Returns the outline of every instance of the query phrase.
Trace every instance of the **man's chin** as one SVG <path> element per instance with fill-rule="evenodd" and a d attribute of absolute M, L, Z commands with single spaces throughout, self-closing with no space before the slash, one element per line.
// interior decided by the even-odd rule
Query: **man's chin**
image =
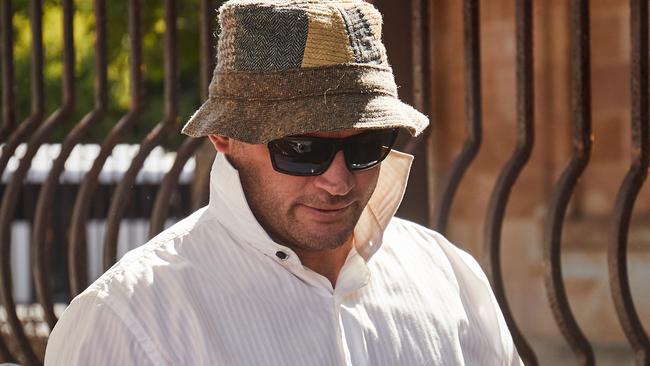
<path fill-rule="evenodd" d="M 297 242 L 297 246 L 309 250 L 332 250 L 340 247 L 351 239 L 353 232 L 353 228 L 348 228 L 335 230 L 331 227 L 308 230 L 307 226 L 302 228 L 304 229 L 297 233 L 294 237 Z"/>
<path fill-rule="evenodd" d="M 343 245 L 351 238 L 360 214 L 353 204 L 338 212 L 318 212 L 320 211 L 329 211 L 310 208 L 306 206 L 301 206 L 295 213 L 293 224 L 290 225 L 289 234 L 297 246 L 305 249 L 318 250 L 333 250 Z"/>

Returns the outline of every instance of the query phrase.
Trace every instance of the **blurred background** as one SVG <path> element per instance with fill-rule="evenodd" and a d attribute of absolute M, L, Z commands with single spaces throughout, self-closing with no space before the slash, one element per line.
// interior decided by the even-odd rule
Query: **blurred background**
<path fill-rule="evenodd" d="M 608 0 L 527 0 L 375 0 L 375 4 L 384 15 L 383 36 L 399 87 L 399 97 L 429 115 L 432 121 L 426 135 L 416 140 L 401 135 L 398 147 L 416 156 L 406 195 L 398 215 L 443 232 L 453 242 L 480 260 L 495 286 L 495 267 L 503 274 L 503 294 L 497 297 L 510 308 L 513 322 L 532 351 L 527 364 L 554 365 L 594 364 L 590 359 L 581 363 L 558 325 L 567 323 L 553 315 L 554 296 L 547 289 L 549 271 L 560 268 L 570 313 L 598 365 L 648 364 L 641 352 L 635 364 L 635 354 L 617 314 L 608 267 L 608 250 L 622 244 L 615 236 L 616 198 L 633 158 L 644 150 L 647 176 L 648 115 L 647 86 L 647 1 Z M 100 0 L 2 0 L 0 27 L 1 86 L 0 125 L 1 160 L 0 268 L 2 304 L 0 358 L 32 365 L 40 362 L 49 330 L 70 299 L 127 250 L 145 242 L 148 237 L 181 218 L 205 202 L 206 175 L 213 155 L 211 147 L 180 135 L 181 127 L 205 97 L 213 66 L 218 0 L 138 0 L 105 2 Z M 650 189 L 646 183 L 635 198 L 627 236 L 627 270 L 633 303 L 640 319 L 635 330 L 649 353 L 646 330 L 650 324 Z M 497 222 L 500 265 L 488 256 L 495 243 L 487 228 L 496 221 L 489 200 L 526 124 L 533 133 L 529 160 L 524 159 L 509 194 L 498 201 L 505 207 L 503 223 Z M 559 181 L 577 146 L 585 149 L 586 166 L 577 176 L 577 184 L 564 187 L 567 197 L 566 213 L 552 204 Z M 552 266 L 549 256 L 551 217 L 560 217 L 558 265 Z M 631 16 L 646 24 L 638 29 L 641 61 L 632 57 Z M 632 129 L 633 101 L 640 102 L 636 121 L 646 129 Z M 458 160 L 469 142 L 475 148 L 459 166 Z M 582 48 L 575 36 L 583 19 Z M 640 78 L 631 76 L 634 64 L 642 70 Z M 588 63 L 581 63 L 576 49 L 582 49 Z M 57 157 L 65 163 L 57 173 Z M 517 72 L 529 64 L 529 74 Z M 632 80 L 640 86 L 632 93 Z"/>

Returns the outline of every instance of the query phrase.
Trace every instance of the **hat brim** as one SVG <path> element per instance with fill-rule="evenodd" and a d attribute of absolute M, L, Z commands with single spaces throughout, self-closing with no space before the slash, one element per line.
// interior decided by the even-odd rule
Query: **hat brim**
<path fill-rule="evenodd" d="M 212 134 L 216 134 L 253 144 L 261 144 L 284 136 L 345 129 L 368 129 L 403 128 L 409 131 L 412 136 L 417 136 L 430 124 L 427 117 L 409 105 L 390 95 L 374 94 L 336 94 L 286 100 L 249 100 L 218 98 L 210 98 L 198 109 L 183 128 L 182 133 L 194 137 L 200 137 Z"/>

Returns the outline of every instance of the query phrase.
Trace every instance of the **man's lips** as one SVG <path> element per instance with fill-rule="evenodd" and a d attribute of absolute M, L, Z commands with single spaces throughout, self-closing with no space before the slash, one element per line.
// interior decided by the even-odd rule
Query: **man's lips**
<path fill-rule="evenodd" d="M 340 217 L 347 213 L 352 206 L 352 202 L 348 203 L 335 205 L 318 205 L 302 204 L 303 207 L 307 209 L 306 211 L 310 214 L 319 218 L 328 219 L 335 219 Z"/>
<path fill-rule="evenodd" d="M 315 206 L 305 205 L 308 207 L 321 211 L 339 211 L 344 209 L 350 206 L 351 204 L 352 203 L 347 203 L 349 204 L 334 206 Z"/>

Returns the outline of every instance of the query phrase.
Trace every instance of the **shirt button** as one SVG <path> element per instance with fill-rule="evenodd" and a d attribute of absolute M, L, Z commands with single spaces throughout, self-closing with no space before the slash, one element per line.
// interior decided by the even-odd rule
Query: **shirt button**
<path fill-rule="evenodd" d="M 275 253 L 278 258 L 283 261 L 287 260 L 289 257 L 289 255 L 282 251 L 278 251 Z"/>

